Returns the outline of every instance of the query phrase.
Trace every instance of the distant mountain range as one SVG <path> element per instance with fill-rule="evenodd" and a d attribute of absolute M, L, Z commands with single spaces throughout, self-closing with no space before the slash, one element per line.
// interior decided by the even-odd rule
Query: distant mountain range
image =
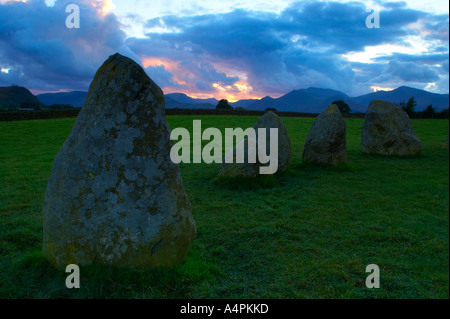
<path fill-rule="evenodd" d="M 406 103 L 409 98 L 413 97 L 417 103 L 416 111 L 422 111 L 430 104 L 438 110 L 446 109 L 449 108 L 449 94 L 440 94 L 432 93 L 427 91 L 409 87 L 403 86 L 391 91 L 379 91 L 372 93 L 367 94 L 354 98 L 355 101 L 363 105 L 368 105 L 372 100 L 376 100 L 389 101 L 398 104 L 403 101 Z"/>
<path fill-rule="evenodd" d="M 325 108 L 330 105 L 333 101 L 342 100 L 348 104 L 353 112 L 365 112 L 368 104 L 365 106 L 360 104 L 345 94 L 341 92 L 329 89 L 314 88 L 312 87 L 307 89 L 294 90 L 278 98 L 272 98 L 268 96 L 256 101 L 246 108 L 250 110 L 263 110 L 269 107 L 273 107 L 278 110 L 282 111 L 295 112 L 320 113 Z"/>
<path fill-rule="evenodd" d="M 366 113 L 369 103 L 373 100 L 380 100 L 387 101 L 398 104 L 403 101 L 406 102 L 413 96 L 417 104 L 416 111 L 423 111 L 430 103 L 438 111 L 445 109 L 449 107 L 449 94 L 437 94 L 418 89 L 403 86 L 391 91 L 379 91 L 355 97 L 350 97 L 344 93 L 339 91 L 312 87 L 307 89 L 294 90 L 278 98 L 273 98 L 269 96 L 263 98 L 255 101 L 251 104 L 243 107 L 250 110 L 263 110 L 269 107 L 272 107 L 280 111 L 319 113 L 334 101 L 338 100 L 342 100 L 348 104 L 353 112 Z M 235 105 L 240 103 L 236 101 Z"/>
<path fill-rule="evenodd" d="M 76 107 L 82 107 L 87 95 L 87 92 L 79 91 L 69 91 L 71 92 L 48 93 L 37 95 L 37 97 L 40 101 L 46 105 L 59 104 L 70 104 Z"/>
<path fill-rule="evenodd" d="M 261 99 L 250 99 L 237 101 L 229 104 L 234 107 L 243 107 L 248 110 L 264 110 L 270 107 L 277 109 L 279 111 L 312 113 L 319 113 L 334 101 L 338 100 L 342 100 L 348 104 L 353 112 L 365 113 L 371 100 L 380 100 L 387 101 L 398 104 L 401 102 L 406 102 L 413 96 L 417 104 L 416 111 L 422 111 L 430 104 L 438 111 L 449 108 L 449 94 L 438 94 L 410 87 L 403 86 L 391 91 L 379 91 L 355 97 L 350 97 L 344 93 L 336 90 L 311 87 L 307 89 L 294 90 L 278 98 L 274 98 L 267 96 Z M 218 99 L 196 99 L 188 96 L 182 93 L 171 93 L 165 95 L 166 104 L 166 108 L 202 108 L 211 109 L 216 107 Z"/>
<path fill-rule="evenodd" d="M 278 98 L 274 98 L 267 96 L 261 99 L 248 99 L 230 103 L 232 107 L 242 107 L 248 110 L 264 110 L 270 107 L 281 111 L 315 113 L 319 113 L 326 107 L 330 105 L 333 101 L 342 100 L 348 104 L 353 112 L 365 113 L 371 100 L 381 100 L 395 103 L 406 102 L 413 96 L 417 103 L 416 111 L 421 111 L 431 104 L 438 111 L 449 108 L 449 94 L 439 94 L 433 93 L 423 90 L 403 86 L 391 91 L 379 91 L 355 97 L 350 97 L 344 93 L 336 90 L 311 87 L 307 89 L 294 90 Z M 196 99 L 182 93 L 170 93 L 165 95 L 166 108 L 199 109 L 212 109 L 216 107 L 218 99 Z M 70 104 L 76 107 L 81 107 L 83 104 L 88 92 L 76 91 L 71 92 L 49 93 L 37 95 L 37 100 L 46 105 L 57 104 Z M 27 89 L 18 87 L 9 87 L 7 88 L 0 88 L 0 106 L 11 105 L 20 107 L 25 101 L 32 101 L 36 102 L 35 98 Z M 9 91 L 15 94 L 5 94 Z M 12 100 L 11 96 L 16 96 Z"/>
<path fill-rule="evenodd" d="M 177 108 L 200 109 L 211 109 L 216 107 L 218 100 L 214 99 L 197 99 L 190 97 L 185 94 L 181 93 L 170 93 L 165 95 L 165 108 Z"/>

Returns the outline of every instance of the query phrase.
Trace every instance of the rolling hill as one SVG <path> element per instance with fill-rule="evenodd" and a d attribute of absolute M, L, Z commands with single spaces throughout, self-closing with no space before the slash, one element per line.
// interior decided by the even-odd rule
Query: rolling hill
<path fill-rule="evenodd" d="M 28 108 L 37 109 L 45 105 L 39 101 L 36 96 L 35 96 L 27 89 L 23 87 L 15 86 L 10 86 L 8 87 L 0 87 L 0 108 L 12 110 L 22 108 Z"/>

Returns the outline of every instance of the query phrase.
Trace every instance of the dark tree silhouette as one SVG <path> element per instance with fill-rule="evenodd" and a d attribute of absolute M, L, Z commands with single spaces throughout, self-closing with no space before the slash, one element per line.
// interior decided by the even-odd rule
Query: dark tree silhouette
<path fill-rule="evenodd" d="M 411 117 L 412 116 L 415 114 L 415 110 L 414 110 L 417 104 L 414 98 L 415 97 L 411 97 L 402 109 Z"/>
<path fill-rule="evenodd" d="M 434 118 L 436 114 L 436 111 L 434 107 L 430 104 L 431 105 L 428 105 L 426 109 L 422 112 L 422 117 L 427 118 Z"/>
<path fill-rule="evenodd" d="M 439 118 L 444 119 L 448 119 L 449 117 L 449 108 L 445 109 L 441 111 L 438 113 L 439 117 Z"/>
<path fill-rule="evenodd" d="M 230 110 L 233 109 L 229 104 L 227 100 L 225 99 L 221 99 L 218 103 L 216 107 L 216 109 L 226 109 Z"/>
<path fill-rule="evenodd" d="M 350 113 L 351 111 L 349 105 L 342 100 L 338 100 L 331 103 L 337 105 L 340 112 L 343 113 Z"/>
<path fill-rule="evenodd" d="M 27 108 L 37 110 L 41 110 L 41 109 L 38 103 L 34 102 L 30 102 L 26 101 L 27 102 L 23 102 L 20 107 L 23 108 Z"/>

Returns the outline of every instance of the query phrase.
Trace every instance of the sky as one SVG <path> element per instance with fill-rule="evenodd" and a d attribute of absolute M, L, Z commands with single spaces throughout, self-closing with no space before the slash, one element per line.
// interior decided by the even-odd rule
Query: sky
<path fill-rule="evenodd" d="M 166 0 L 96 0 L 92 1 L 42 0 L 12 1 L 0 0 L 0 86 L 18 85 L 26 87 L 36 94 L 48 92 L 87 91 L 96 71 L 109 56 L 117 52 L 131 58 L 141 65 L 149 76 L 167 93 L 180 92 L 196 98 L 225 98 L 231 101 L 269 96 L 278 97 L 296 89 L 315 87 L 339 90 L 351 96 L 356 96 L 379 90 L 391 90 L 400 86 L 408 86 L 439 93 L 449 93 L 449 6 L 446 0 L 420 1 L 342 1 L 232 0 L 228 1 Z M 80 9 L 80 28 L 66 28 L 66 6 L 71 3 L 77 4 Z M 372 10 L 379 12 L 380 28 L 367 28 L 366 21 Z"/>

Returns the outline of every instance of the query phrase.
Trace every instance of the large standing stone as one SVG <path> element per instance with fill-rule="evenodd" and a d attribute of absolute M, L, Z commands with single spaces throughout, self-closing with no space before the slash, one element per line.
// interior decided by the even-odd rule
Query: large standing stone
<path fill-rule="evenodd" d="M 291 148 L 290 139 L 287 130 L 282 121 L 283 120 L 274 113 L 270 111 L 260 117 L 256 122 L 253 127 L 256 133 L 256 140 L 246 138 L 239 143 L 235 148 L 227 153 L 223 161 L 219 174 L 219 176 L 253 178 L 260 174 L 259 170 L 260 166 L 266 166 L 269 164 L 262 164 L 257 161 L 256 163 L 248 163 L 248 154 L 249 146 L 253 146 L 256 151 L 256 158 L 258 153 L 258 128 L 266 128 L 266 154 L 270 154 L 270 128 L 278 128 L 278 166 L 277 173 L 286 171 L 288 169 L 291 158 Z M 244 144 L 244 163 L 236 163 L 236 151 L 239 147 L 240 144 Z M 232 158 L 232 163 L 226 163 L 225 158 Z"/>
<path fill-rule="evenodd" d="M 62 266 L 72 263 L 83 265 L 95 263 L 123 266 L 148 266 L 171 265 L 184 260 L 195 237 L 196 225 L 192 217 L 191 205 L 185 192 L 178 166 L 171 161 L 169 154 L 172 145 L 169 128 L 164 115 L 164 96 L 162 91 L 146 74 L 140 66 L 128 58 L 115 54 L 107 59 L 97 72 L 92 82 L 84 105 L 69 136 L 56 156 L 46 191 L 43 209 L 44 235 L 43 252 L 52 263 Z"/>
<path fill-rule="evenodd" d="M 302 156 L 303 162 L 326 166 L 336 166 L 342 163 L 346 162 L 347 157 L 346 146 L 346 124 L 337 106 L 333 104 L 325 109 L 315 120 L 307 136 Z"/>
<path fill-rule="evenodd" d="M 361 137 L 362 152 L 384 155 L 394 155 L 401 156 L 414 155 L 420 153 L 422 148 L 420 140 L 415 134 L 412 124 L 407 114 L 400 108 L 389 102 L 379 101 L 372 101 L 365 116 Z"/>

